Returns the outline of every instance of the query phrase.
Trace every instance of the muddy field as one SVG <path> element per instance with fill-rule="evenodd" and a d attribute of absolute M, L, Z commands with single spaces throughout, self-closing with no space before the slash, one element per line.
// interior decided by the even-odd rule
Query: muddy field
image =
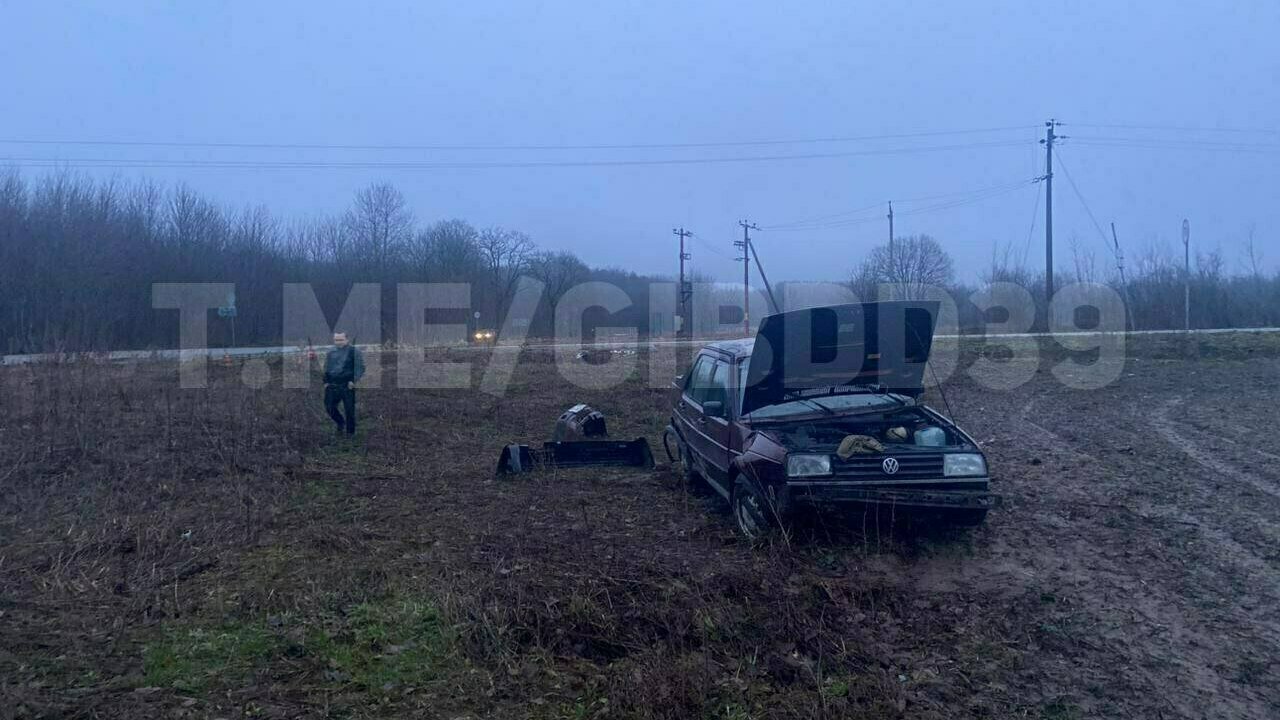
<path fill-rule="evenodd" d="M 1005 506 L 975 531 L 928 530 L 876 516 L 853 532 L 819 520 L 805 524 L 787 544 L 753 550 L 737 540 L 720 500 L 682 484 L 660 451 L 669 397 L 637 375 L 621 388 L 582 390 L 562 379 L 548 354 L 528 354 L 502 398 L 476 390 L 396 390 L 394 361 L 385 362 L 384 389 L 361 391 L 363 426 L 354 443 L 332 437 L 318 391 L 282 390 L 279 367 L 213 367 L 209 390 L 179 390 L 176 366 L 38 366 L 0 369 L 0 717 L 238 718 L 535 717 L 1271 718 L 1280 716 L 1280 431 L 1276 407 L 1280 360 L 1270 339 L 1222 337 L 1188 347 L 1164 341 L 1133 349 L 1118 382 L 1100 391 L 1068 390 L 1043 361 L 1030 382 L 1014 390 L 992 391 L 961 370 L 945 386 L 953 416 L 985 447 Z M 661 463 L 655 472 L 579 470 L 495 482 L 491 473 L 502 444 L 546 440 L 559 411 L 581 400 L 606 412 L 614 437 L 649 436 Z"/>

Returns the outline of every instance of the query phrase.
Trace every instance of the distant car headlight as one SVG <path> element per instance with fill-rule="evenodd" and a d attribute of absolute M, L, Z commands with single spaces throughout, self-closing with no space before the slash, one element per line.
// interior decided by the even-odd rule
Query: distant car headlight
<path fill-rule="evenodd" d="M 959 453 L 961 454 L 948 454 L 944 456 L 944 476 L 951 477 L 985 476 L 987 472 L 987 467 L 983 455 L 974 453 L 970 454 Z"/>
<path fill-rule="evenodd" d="M 483 339 L 484 335 L 482 332 L 476 332 L 473 337 L 477 340 Z"/>
<path fill-rule="evenodd" d="M 830 455 L 794 454 L 787 457 L 787 474 L 791 477 L 801 477 L 831 475 Z"/>

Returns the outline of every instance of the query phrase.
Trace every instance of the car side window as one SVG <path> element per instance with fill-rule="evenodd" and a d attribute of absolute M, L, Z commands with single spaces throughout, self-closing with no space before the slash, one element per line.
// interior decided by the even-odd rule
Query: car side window
<path fill-rule="evenodd" d="M 711 384 L 714 361 L 709 357 L 704 355 L 697 359 L 689 375 L 689 380 L 686 385 L 684 393 L 690 400 L 700 405 L 705 401 L 707 391 Z"/>
<path fill-rule="evenodd" d="M 727 403 L 729 382 L 729 365 L 722 361 L 715 361 L 713 365 L 712 376 L 707 386 L 704 403 L 708 401 L 716 401 L 723 404 Z"/>

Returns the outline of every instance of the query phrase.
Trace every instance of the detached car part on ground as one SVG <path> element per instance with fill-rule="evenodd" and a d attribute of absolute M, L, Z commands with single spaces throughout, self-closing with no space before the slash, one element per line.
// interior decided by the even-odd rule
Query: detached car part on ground
<path fill-rule="evenodd" d="M 654 462 L 648 441 L 643 437 L 628 441 L 607 439 L 607 425 L 604 415 L 583 403 L 569 407 L 557 420 L 552 441 L 546 442 L 539 448 L 516 444 L 506 446 L 501 452 L 496 471 L 499 476 L 527 472 L 541 468 L 595 466 L 627 466 L 653 468 Z"/>
<path fill-rule="evenodd" d="M 985 457 L 973 439 L 945 416 L 919 402 L 938 309 L 937 302 L 886 302 L 819 307 L 771 315 L 762 320 L 756 339 L 711 343 L 699 351 L 689 371 L 674 383 L 679 394 L 663 441 L 674 437 L 688 482 L 703 480 L 730 502 L 736 527 L 751 540 L 763 540 L 801 509 L 882 506 L 927 510 L 957 524 L 978 525 L 1001 498 L 989 492 L 989 473 Z"/>

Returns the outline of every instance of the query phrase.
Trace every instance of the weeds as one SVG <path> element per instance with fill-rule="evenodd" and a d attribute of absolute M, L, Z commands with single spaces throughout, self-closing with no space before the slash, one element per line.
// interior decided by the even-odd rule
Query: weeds
<path fill-rule="evenodd" d="M 283 641 L 264 626 L 256 623 L 233 623 L 214 628 L 192 627 L 167 628 L 162 639 L 144 649 L 144 682 L 150 686 L 171 687 L 184 692 L 204 692 L 211 684 L 233 685 L 243 683 L 252 672 L 279 652 Z"/>
<path fill-rule="evenodd" d="M 254 673 L 268 672 L 276 666 L 301 663 L 324 684 L 378 694 L 403 691 L 424 686 L 457 667 L 449 662 L 454 652 L 452 639 L 433 604 L 424 600 L 395 596 L 356 605 L 343 612 L 312 617 L 286 614 L 208 626 L 193 622 L 170 626 L 144 650 L 144 679 L 147 685 L 169 687 L 188 693 L 205 693 L 216 687 L 235 687 L 249 681 Z"/>

